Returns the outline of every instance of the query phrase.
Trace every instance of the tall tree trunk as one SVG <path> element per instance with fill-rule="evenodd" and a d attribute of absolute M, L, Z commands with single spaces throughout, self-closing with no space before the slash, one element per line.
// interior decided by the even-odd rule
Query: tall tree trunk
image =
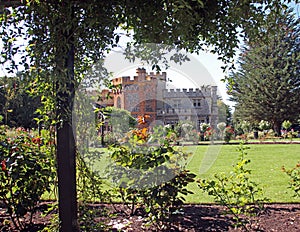
<path fill-rule="evenodd" d="M 281 136 L 281 122 L 279 121 L 275 121 L 274 124 L 273 128 L 276 136 Z"/>
<path fill-rule="evenodd" d="M 75 93 L 74 86 L 74 45 L 71 39 L 71 44 L 69 48 L 69 51 L 65 59 L 65 67 L 67 71 L 62 70 L 62 74 L 57 82 L 57 115 L 58 119 L 57 130 L 57 160 L 58 186 L 59 208 L 60 230 L 62 232 L 79 232 L 78 217 L 76 186 L 76 148 L 72 125 L 72 112 Z"/>
<path fill-rule="evenodd" d="M 57 148 L 58 182 L 59 204 L 60 232 L 74 232 L 79 231 L 77 220 L 77 210 L 76 187 L 76 176 L 75 143 L 73 134 L 72 127 L 69 123 L 62 123 L 57 130 Z"/>

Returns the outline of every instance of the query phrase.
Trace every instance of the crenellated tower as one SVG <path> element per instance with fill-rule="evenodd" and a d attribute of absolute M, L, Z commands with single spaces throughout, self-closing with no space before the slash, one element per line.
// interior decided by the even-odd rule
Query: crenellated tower
<path fill-rule="evenodd" d="M 144 68 L 138 68 L 134 77 L 125 76 L 112 79 L 113 85 L 122 87 L 118 90 L 114 91 L 112 95 L 113 100 L 112 101 L 114 106 L 120 108 L 130 111 L 133 117 L 149 115 L 148 126 L 159 121 L 163 124 L 175 125 L 180 121 L 192 121 L 199 128 L 200 123 L 204 122 L 209 123 L 213 126 L 216 126 L 217 122 L 218 109 L 217 106 L 217 86 L 202 86 L 201 88 L 179 89 L 166 89 L 166 72 L 158 73 L 151 72 L 148 74 Z"/>

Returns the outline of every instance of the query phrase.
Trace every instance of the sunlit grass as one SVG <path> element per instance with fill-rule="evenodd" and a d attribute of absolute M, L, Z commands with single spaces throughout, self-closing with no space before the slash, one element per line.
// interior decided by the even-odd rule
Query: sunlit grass
<path fill-rule="evenodd" d="M 296 199 L 292 197 L 293 193 L 292 191 L 288 189 L 288 178 L 286 174 L 282 172 L 281 168 L 284 166 L 291 169 L 300 159 L 300 144 L 272 144 L 262 145 L 246 145 L 250 147 L 248 151 L 248 157 L 251 161 L 248 168 L 252 170 L 251 178 L 263 188 L 265 196 L 271 200 L 271 202 L 289 202 L 300 201 L 300 199 Z M 232 170 L 232 166 L 236 161 L 239 154 L 236 150 L 238 145 L 223 145 L 221 148 L 216 160 L 208 170 L 204 173 L 199 172 L 204 155 L 204 151 L 200 149 L 196 150 L 192 159 L 188 166 L 188 168 L 196 174 L 198 178 L 213 178 L 214 174 L 222 172 L 228 173 Z M 196 203 L 201 202 L 212 202 L 212 198 L 203 193 L 194 183 L 190 188 L 195 193 L 187 198 L 188 201 Z M 194 148 L 186 148 L 188 150 Z"/>
<path fill-rule="evenodd" d="M 280 169 L 284 166 L 289 169 L 295 166 L 298 161 L 300 161 L 300 144 L 253 144 L 249 145 L 245 145 L 251 147 L 247 151 L 248 157 L 252 161 L 247 167 L 252 170 L 251 178 L 263 189 L 265 197 L 269 198 L 273 202 L 300 202 L 300 199 L 293 198 L 293 192 L 288 187 L 288 176 Z M 213 178 L 214 174 L 222 172 L 228 173 L 232 170 L 232 166 L 236 161 L 240 153 L 236 150 L 239 145 L 209 145 L 200 145 L 198 146 L 188 146 L 181 148 L 186 152 L 191 152 L 191 155 L 187 161 L 187 168 L 197 175 L 197 179 L 202 178 L 208 179 Z M 97 172 L 103 177 L 107 177 L 107 167 L 109 164 L 110 160 L 108 156 L 107 149 L 98 148 L 92 151 L 96 151 L 100 155 L 96 158 L 90 159 L 90 165 L 93 170 Z M 209 203 L 213 202 L 213 199 L 201 191 L 195 183 L 189 185 L 189 189 L 195 193 L 186 197 L 187 203 Z M 111 183 L 107 180 L 103 188 L 108 189 Z"/>

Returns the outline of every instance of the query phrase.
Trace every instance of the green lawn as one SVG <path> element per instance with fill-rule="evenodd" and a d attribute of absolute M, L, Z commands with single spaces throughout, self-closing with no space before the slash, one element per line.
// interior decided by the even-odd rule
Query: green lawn
<path fill-rule="evenodd" d="M 292 191 L 288 189 L 288 176 L 280 170 L 283 165 L 289 168 L 294 167 L 299 160 L 300 162 L 300 144 L 276 144 L 258 145 L 247 145 L 251 148 L 248 151 L 248 158 L 252 160 L 248 167 L 252 170 L 253 180 L 263 188 L 265 196 L 273 202 L 289 202 L 300 201 L 300 199 L 296 199 L 292 197 L 293 193 Z M 220 153 L 212 154 L 216 156 L 215 161 L 210 168 L 206 168 L 206 172 L 200 171 L 202 170 L 201 165 L 209 159 L 205 158 L 209 154 L 203 155 L 213 146 L 202 146 L 187 148 L 185 149 L 194 151 L 194 154 L 188 166 L 188 168 L 196 174 L 200 178 L 212 178 L 215 173 L 222 172 L 229 173 L 232 169 L 232 164 L 234 164 L 239 154 L 236 150 L 238 145 L 222 145 L 219 152 Z M 190 187 L 195 193 L 186 199 L 190 202 L 212 202 L 212 198 L 202 193 L 195 184 Z"/>
<path fill-rule="evenodd" d="M 287 168 L 291 168 L 295 166 L 298 161 L 300 161 L 300 144 L 257 144 L 255 145 L 249 145 L 248 156 L 251 160 L 249 167 L 252 171 L 253 180 L 263 188 L 265 196 L 271 200 L 271 202 L 300 202 L 300 199 L 294 199 L 292 191 L 288 189 L 288 176 L 280 170 L 283 165 Z M 182 148 L 188 152 L 192 152 L 192 155 L 188 161 L 188 167 L 193 173 L 197 174 L 197 178 L 212 178 L 215 173 L 222 172 L 229 173 L 232 169 L 232 165 L 237 159 L 239 154 L 236 150 L 238 145 L 221 145 L 211 146 L 201 145 L 199 146 L 189 146 Z M 191 203 L 206 203 L 213 202 L 213 200 L 199 189 L 196 184 L 192 184 L 188 187 L 195 193 L 187 197 L 187 201 Z M 100 171 L 104 174 L 105 173 L 104 169 L 107 164 L 107 159 L 103 158 L 94 164 L 94 168 Z"/>

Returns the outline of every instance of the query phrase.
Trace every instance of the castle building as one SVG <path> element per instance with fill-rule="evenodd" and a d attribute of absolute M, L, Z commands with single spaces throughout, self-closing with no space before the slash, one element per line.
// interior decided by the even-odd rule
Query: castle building
<path fill-rule="evenodd" d="M 168 124 L 174 126 L 180 121 L 187 121 L 191 122 L 199 129 L 200 123 L 204 122 L 216 127 L 218 111 L 217 104 L 217 86 L 202 86 L 201 89 L 166 89 L 166 72 L 156 73 L 151 72 L 148 74 L 144 68 L 139 68 L 135 71 L 137 75 L 132 78 L 128 76 L 119 77 L 112 80 L 113 85 L 122 87 L 118 90 L 111 92 L 111 99 L 108 99 L 103 96 L 107 94 L 107 90 L 102 90 L 102 100 L 98 103 L 103 106 L 113 106 L 130 111 L 132 116 L 135 117 L 147 115 L 146 126 L 161 124 L 166 125 Z"/>

